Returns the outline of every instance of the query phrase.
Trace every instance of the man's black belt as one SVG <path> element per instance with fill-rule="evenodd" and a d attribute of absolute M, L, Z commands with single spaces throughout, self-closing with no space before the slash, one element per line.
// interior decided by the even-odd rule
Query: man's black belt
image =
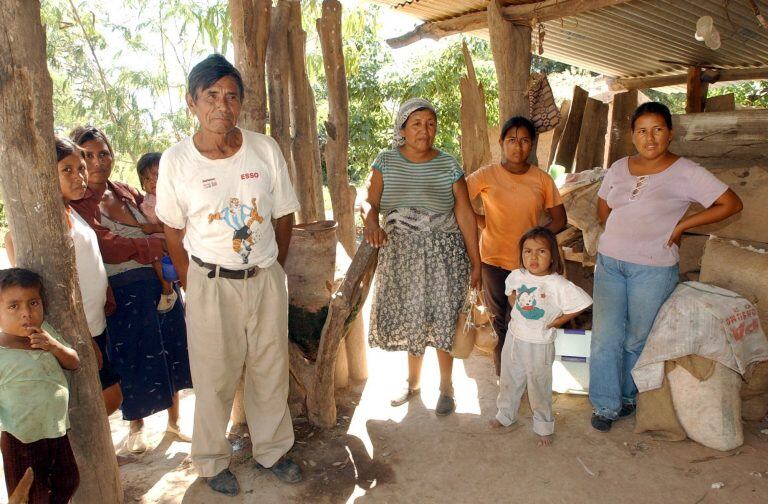
<path fill-rule="evenodd" d="M 218 276 L 222 278 L 235 279 L 246 279 L 251 278 L 257 275 L 261 268 L 257 266 L 242 270 L 235 270 L 224 268 L 215 264 L 205 262 L 195 256 L 191 256 L 192 260 L 199 266 L 210 270 L 211 271 L 207 274 L 208 278 L 215 278 L 218 270 Z"/>

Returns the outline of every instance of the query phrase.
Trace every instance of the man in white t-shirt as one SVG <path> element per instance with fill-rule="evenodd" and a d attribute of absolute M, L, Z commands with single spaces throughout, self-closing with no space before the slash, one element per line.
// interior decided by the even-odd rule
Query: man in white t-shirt
<path fill-rule="evenodd" d="M 160 161 L 156 213 L 165 226 L 168 250 L 186 292 L 188 345 L 196 402 L 191 460 L 213 490 L 229 496 L 239 493 L 238 481 L 229 469 L 231 449 L 226 430 L 238 382 L 245 371 L 244 405 L 252 443 L 254 460 L 285 482 L 299 482 L 302 474 L 297 464 L 284 456 L 295 442 L 287 401 L 289 388 L 288 339 L 288 298 L 286 276 L 282 268 L 288 249 L 295 211 L 300 208 L 288 175 L 286 163 L 276 142 L 271 137 L 236 128 L 244 91 L 240 73 L 222 55 L 211 55 L 195 66 L 189 74 L 187 104 L 199 121 L 199 131 L 165 151 Z"/>

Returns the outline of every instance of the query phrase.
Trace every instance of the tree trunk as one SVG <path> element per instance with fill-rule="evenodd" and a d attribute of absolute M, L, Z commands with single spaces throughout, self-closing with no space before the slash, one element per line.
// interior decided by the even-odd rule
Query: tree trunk
<path fill-rule="evenodd" d="M 229 0 L 229 6 L 236 66 L 243 77 L 245 89 L 245 98 L 242 108 L 239 122 L 243 128 L 264 134 L 267 117 L 267 103 L 265 75 L 265 63 L 270 27 L 270 20 L 272 5 L 272 0 Z"/>
<path fill-rule="evenodd" d="M 307 73 L 305 56 L 306 34 L 302 27 L 301 6 L 299 0 L 290 0 L 290 10 L 288 36 L 289 57 L 291 72 L 291 122 L 293 126 L 292 152 L 296 171 L 297 192 L 301 207 L 299 214 L 300 222 L 305 223 L 324 220 L 324 210 L 322 188 L 322 179 L 314 97 Z"/>
<path fill-rule="evenodd" d="M 277 142 L 282 152 L 287 164 L 291 181 L 294 187 L 298 187 L 296 172 L 292 157 L 290 129 L 290 68 L 288 48 L 288 22 L 290 10 L 290 4 L 288 0 L 280 0 L 273 9 L 267 54 L 267 73 L 269 85 L 268 91 L 269 101 L 269 114 L 270 134 Z"/>
<path fill-rule="evenodd" d="M 5 209 L 13 237 L 18 265 L 42 274 L 46 291 L 46 318 L 78 352 L 81 362 L 78 370 L 67 373 L 70 389 L 69 413 L 71 426 L 70 439 L 80 472 L 80 484 L 73 502 L 87 504 L 98 502 L 120 503 L 124 500 L 97 372 L 97 366 L 77 284 L 73 244 L 67 230 L 64 208 L 56 174 L 53 137 L 52 82 L 47 69 L 45 33 L 41 23 L 39 1 L 0 0 L 0 127 L 0 181 Z"/>
<path fill-rule="evenodd" d="M 498 81 L 500 125 L 513 116 L 529 116 L 529 106 L 526 94 L 531 62 L 531 25 L 516 25 L 504 18 L 500 0 L 491 0 L 488 9 L 488 25 L 493 56 Z"/>
<path fill-rule="evenodd" d="M 349 185 L 348 170 L 349 120 L 348 91 L 342 37 L 342 6 L 338 0 L 323 0 L 322 17 L 316 21 L 323 57 L 328 92 L 329 116 L 325 125 L 328 138 L 325 148 L 325 156 L 328 185 L 333 208 L 333 215 L 339 226 L 337 230 L 339 240 L 349 255 L 353 256 L 357 248 L 356 241 L 354 208 L 356 196 L 356 189 Z"/>
<path fill-rule="evenodd" d="M 467 176 L 479 168 L 490 163 L 491 159 L 488 131 L 488 124 L 483 86 L 478 83 L 472 59 L 464 40 L 462 49 L 467 70 L 467 75 L 461 77 L 459 82 L 461 95 L 460 114 L 461 138 L 461 150 L 464 169 Z"/>

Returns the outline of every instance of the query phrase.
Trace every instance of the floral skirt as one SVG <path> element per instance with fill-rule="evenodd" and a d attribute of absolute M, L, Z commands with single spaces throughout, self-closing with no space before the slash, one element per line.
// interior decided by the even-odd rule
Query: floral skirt
<path fill-rule="evenodd" d="M 388 235 L 388 244 L 381 249 L 376 273 L 374 294 L 371 314 L 369 339 L 371 346 L 394 351 L 406 350 L 413 355 L 423 355 L 427 346 L 446 351 L 451 351 L 458 315 L 467 297 L 470 266 L 463 238 L 453 213 L 438 213 L 416 208 L 400 208 L 386 214 L 384 228 Z"/>

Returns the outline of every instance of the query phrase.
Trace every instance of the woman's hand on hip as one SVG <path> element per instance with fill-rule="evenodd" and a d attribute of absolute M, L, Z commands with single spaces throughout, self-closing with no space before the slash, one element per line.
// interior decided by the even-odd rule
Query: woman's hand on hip
<path fill-rule="evenodd" d="M 679 247 L 682 235 L 684 233 L 684 229 L 678 224 L 673 231 L 668 240 L 667 245 L 670 248 L 673 244 Z"/>
<path fill-rule="evenodd" d="M 364 239 L 373 247 L 379 248 L 387 244 L 388 238 L 386 232 L 382 229 L 378 223 L 367 223 L 363 231 Z"/>

